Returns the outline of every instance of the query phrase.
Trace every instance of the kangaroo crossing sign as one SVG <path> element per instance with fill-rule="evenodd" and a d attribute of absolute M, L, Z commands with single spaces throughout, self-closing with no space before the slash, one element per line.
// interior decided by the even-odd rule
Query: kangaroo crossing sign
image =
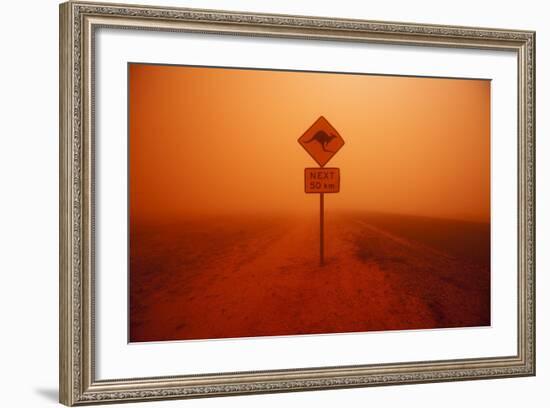
<path fill-rule="evenodd" d="M 320 167 L 324 167 L 328 162 L 340 149 L 344 144 L 344 140 L 330 123 L 321 115 L 313 124 L 298 140 L 300 144 L 311 156 L 319 165 Z"/>
<path fill-rule="evenodd" d="M 332 125 L 321 115 L 298 140 L 299 144 L 303 147 L 318 164 L 321 167 L 315 168 L 305 168 L 304 173 L 305 193 L 315 193 L 319 194 L 320 200 L 320 265 L 324 266 L 324 193 L 338 193 L 340 190 L 340 168 L 326 168 L 324 167 L 330 160 L 340 149 L 344 144 L 344 140 Z"/>

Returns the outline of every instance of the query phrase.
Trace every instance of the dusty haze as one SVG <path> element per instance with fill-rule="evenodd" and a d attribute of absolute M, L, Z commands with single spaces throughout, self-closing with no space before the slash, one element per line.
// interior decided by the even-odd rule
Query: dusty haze
<path fill-rule="evenodd" d="M 135 342 L 482 326 L 490 325 L 490 178 L 489 153 L 490 81 L 182 67 L 133 64 L 130 68 L 130 164 L 130 265 L 129 340 Z M 323 262 L 320 258 L 319 194 L 304 194 L 304 168 L 317 165 L 296 140 L 321 116 L 325 117 L 346 142 L 327 166 L 340 168 L 340 193 L 325 195 Z M 315 140 L 321 147 L 331 132 Z"/>
<path fill-rule="evenodd" d="M 303 181 L 304 167 L 315 167 L 315 163 L 296 141 L 321 114 L 327 118 L 347 142 L 327 166 L 341 168 L 341 191 L 326 198 L 327 211 L 355 210 L 417 215 L 488 222 L 490 215 L 490 81 L 256 70 L 132 64 L 129 68 L 130 210 L 133 221 L 206 214 L 311 212 L 318 208 L 318 196 L 304 194 Z"/>

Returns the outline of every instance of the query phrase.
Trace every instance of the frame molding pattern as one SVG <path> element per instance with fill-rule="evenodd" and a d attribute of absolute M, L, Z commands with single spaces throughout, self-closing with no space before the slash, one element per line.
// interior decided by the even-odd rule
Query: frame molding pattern
<path fill-rule="evenodd" d="M 69 2 L 60 5 L 60 401 L 66 405 L 274 392 L 491 378 L 535 375 L 535 33 L 531 31 L 508 30 L 295 16 L 258 14 L 205 10 Z M 98 381 L 94 379 L 93 312 L 93 201 L 93 182 L 90 175 L 93 140 L 91 118 L 93 114 L 93 88 L 89 85 L 93 70 L 92 60 L 94 28 L 109 27 L 183 32 L 188 31 L 235 35 L 375 42 L 381 43 L 509 50 L 516 51 L 518 55 L 518 142 L 519 160 L 518 183 L 519 188 L 518 319 L 518 352 L 516 356 L 382 365 L 311 368 L 305 369 Z"/>

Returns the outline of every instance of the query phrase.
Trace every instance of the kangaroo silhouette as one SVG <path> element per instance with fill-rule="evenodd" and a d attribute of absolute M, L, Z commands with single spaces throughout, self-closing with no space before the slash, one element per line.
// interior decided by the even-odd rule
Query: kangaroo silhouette
<path fill-rule="evenodd" d="M 308 140 L 304 141 L 304 143 L 309 143 L 315 141 L 319 143 L 324 151 L 333 153 L 333 151 L 329 150 L 327 150 L 327 146 L 333 139 L 337 137 L 333 134 L 328 134 L 324 131 L 323 130 L 319 130 Z"/>

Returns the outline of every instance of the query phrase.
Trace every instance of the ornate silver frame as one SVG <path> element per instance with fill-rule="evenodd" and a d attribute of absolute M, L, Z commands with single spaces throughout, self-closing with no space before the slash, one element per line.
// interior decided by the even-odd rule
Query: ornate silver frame
<path fill-rule="evenodd" d="M 258 14 L 221 11 L 75 2 L 60 4 L 60 350 L 60 402 L 67 405 L 291 391 L 522 376 L 535 375 L 535 32 L 525 31 L 295 16 Z M 105 27 L 212 33 L 251 36 L 260 36 L 454 47 L 513 51 L 517 54 L 518 70 L 518 266 L 518 345 L 517 355 L 486 358 L 390 364 L 344 366 L 240 373 L 103 380 L 96 380 L 94 372 L 94 334 L 93 171 L 93 50 L 95 29 Z"/>

